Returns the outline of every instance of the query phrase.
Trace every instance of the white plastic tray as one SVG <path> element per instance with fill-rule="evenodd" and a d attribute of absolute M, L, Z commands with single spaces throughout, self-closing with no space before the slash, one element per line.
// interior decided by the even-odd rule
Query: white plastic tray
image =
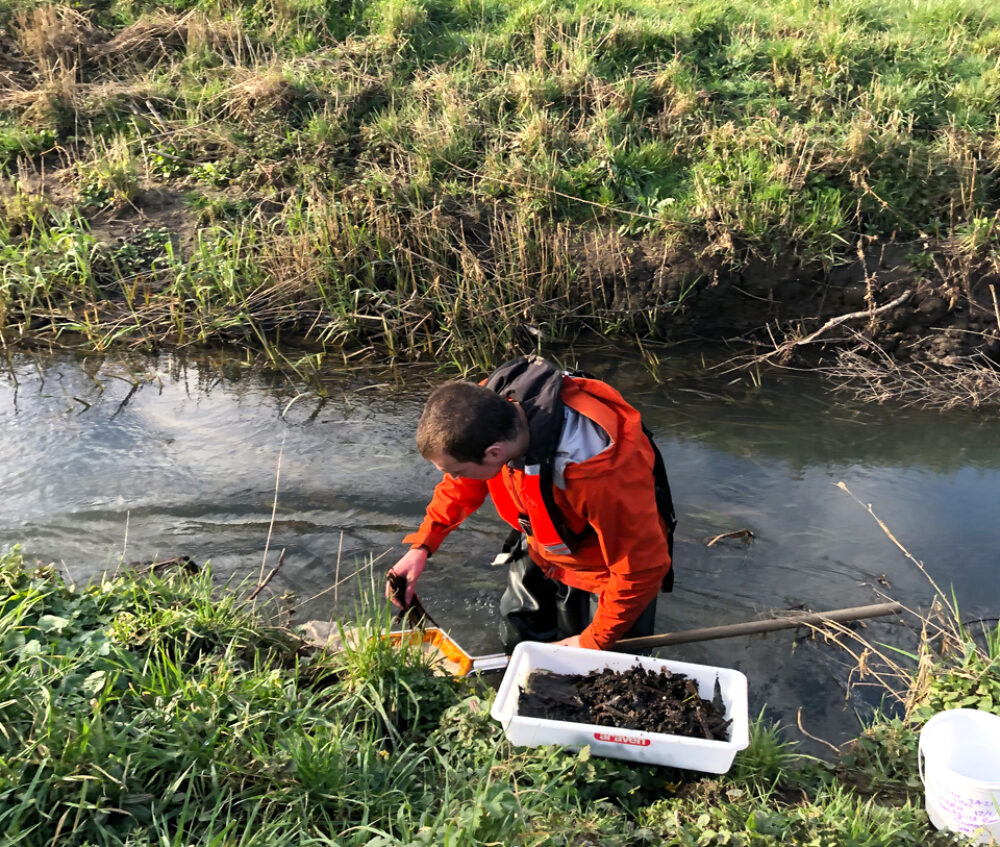
<path fill-rule="evenodd" d="M 746 676 L 737 670 L 611 652 L 551 645 L 537 642 L 523 642 L 515 647 L 491 711 L 492 717 L 501 723 L 510 742 L 518 746 L 562 745 L 577 749 L 588 745 L 594 755 L 721 774 L 729 770 L 737 752 L 749 745 L 749 729 Z M 662 669 L 683 675 L 695 681 L 702 697 L 711 701 L 718 677 L 727 718 L 732 718 L 729 741 L 719 741 L 569 722 L 518 716 L 517 707 L 520 692 L 530 674 L 536 670 L 546 670 L 561 674 L 581 674 L 608 669 L 622 671 L 637 665 L 658 672 Z"/>

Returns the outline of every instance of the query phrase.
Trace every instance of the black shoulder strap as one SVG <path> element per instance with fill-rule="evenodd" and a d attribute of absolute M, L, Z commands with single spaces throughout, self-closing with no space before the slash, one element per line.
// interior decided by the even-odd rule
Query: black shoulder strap
<path fill-rule="evenodd" d="M 653 470 L 657 508 L 667 527 L 667 542 L 668 550 L 671 560 L 671 568 L 664 577 L 661 587 L 662 592 L 672 592 L 674 585 L 675 568 L 673 552 L 674 548 L 674 536 L 677 523 L 670 487 L 662 454 L 654 440 L 651 432 L 643 425 L 643 431 L 647 438 L 654 454 L 654 466 Z"/>
<path fill-rule="evenodd" d="M 551 465 L 562 431 L 562 414 L 563 406 L 561 398 L 562 374 L 557 368 L 542 360 L 521 357 L 504 364 L 494 371 L 484 385 L 504 398 L 520 402 L 524 407 L 531 426 L 532 436 L 528 455 L 524 458 L 527 464 Z"/>
<path fill-rule="evenodd" d="M 485 386 L 502 397 L 520 402 L 527 416 L 531 433 L 529 449 L 524 459 L 525 465 L 538 465 L 541 496 L 546 510 L 560 538 L 572 551 L 589 532 L 577 534 L 569 528 L 554 498 L 554 463 L 564 423 L 564 405 L 561 398 L 563 371 L 538 357 L 526 358 L 522 357 L 503 364 L 487 379 Z"/>

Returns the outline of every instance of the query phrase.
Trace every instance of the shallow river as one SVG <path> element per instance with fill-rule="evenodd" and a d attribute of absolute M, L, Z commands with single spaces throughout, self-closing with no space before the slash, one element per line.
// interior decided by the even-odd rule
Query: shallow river
<path fill-rule="evenodd" d="M 57 563 L 76 581 L 125 563 L 184 555 L 211 564 L 217 577 L 255 580 L 283 555 L 283 565 L 269 587 L 293 620 L 354 614 L 362 587 L 378 580 L 401 552 L 398 539 L 419 522 L 437 473 L 415 453 L 413 430 L 426 389 L 441 379 L 428 368 L 411 368 L 387 377 L 359 371 L 329 373 L 323 399 L 278 377 L 256 375 L 235 359 L 182 360 L 167 356 L 156 359 L 19 357 L 0 379 L 0 549 L 19 542 L 28 556 Z M 636 355 L 585 354 L 570 362 L 611 381 L 643 412 L 666 457 L 678 515 L 676 591 L 660 600 L 657 632 L 750 620 L 776 608 L 833 609 L 894 599 L 925 608 L 934 595 L 930 582 L 868 513 L 866 504 L 946 592 L 954 587 L 964 619 L 995 618 L 1000 608 L 998 497 L 1000 486 L 1000 424 L 986 415 L 947 414 L 858 405 L 805 375 L 765 375 L 762 382 L 704 369 L 701 353 L 663 355 L 657 381 Z M 850 669 L 843 652 L 789 631 L 671 648 L 660 655 L 744 670 L 751 682 L 751 706 L 794 728 L 800 705 L 804 729 L 838 743 L 856 733 L 859 718 L 880 696 L 876 688 L 844 695 Z M 496 606 L 503 574 L 487 565 L 504 530 L 488 505 L 447 541 L 420 582 L 420 597 L 434 618 L 473 654 L 498 651 Z M 912 647 L 912 639 L 901 625 L 877 621 L 866 630 L 874 638 Z M 753 541 L 710 539 L 741 528 L 753 531 Z"/>

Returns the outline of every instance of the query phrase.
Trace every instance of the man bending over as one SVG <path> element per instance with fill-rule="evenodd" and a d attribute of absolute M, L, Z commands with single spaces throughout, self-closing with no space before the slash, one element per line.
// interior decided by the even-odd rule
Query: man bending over
<path fill-rule="evenodd" d="M 653 634 L 657 594 L 672 587 L 671 552 L 674 515 L 663 460 L 635 410 L 607 383 L 558 370 L 542 360 L 521 358 L 503 365 L 481 384 L 456 380 L 438 387 L 428 398 L 416 430 L 420 453 L 443 473 L 419 529 L 403 540 L 412 547 L 389 571 L 406 579 L 406 603 L 413 601 L 415 583 L 446 536 L 490 496 L 501 518 L 513 528 L 501 555 L 508 566 L 508 584 L 501 599 L 502 637 L 509 652 L 519 641 L 534 640 L 597 649 L 611 649 L 619 639 Z"/>

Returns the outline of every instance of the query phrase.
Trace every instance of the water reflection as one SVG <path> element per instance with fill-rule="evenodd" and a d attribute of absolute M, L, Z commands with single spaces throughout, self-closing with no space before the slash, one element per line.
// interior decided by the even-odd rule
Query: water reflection
<path fill-rule="evenodd" d="M 351 612 L 362 586 L 378 579 L 399 553 L 399 538 L 418 523 L 437 474 L 413 448 L 413 428 L 428 387 L 438 379 L 430 369 L 411 369 L 388 377 L 359 371 L 328 374 L 322 400 L 281 377 L 263 375 L 227 357 L 197 362 L 165 356 L 158 358 L 15 359 L 13 372 L 0 379 L 0 545 L 21 543 L 28 555 L 59 563 L 78 581 L 117 563 L 183 555 L 212 563 L 220 578 L 253 579 L 284 550 L 284 567 L 270 586 L 301 619 Z M 868 504 L 945 588 L 952 584 L 968 617 L 995 616 L 1000 597 L 996 568 L 996 498 L 1000 477 L 997 424 L 974 416 L 861 406 L 830 395 L 814 380 L 804 375 L 768 376 L 760 383 L 703 369 L 701 355 L 672 356 L 654 380 L 635 356 L 587 355 L 575 363 L 613 383 L 642 410 L 665 452 L 680 519 L 677 543 L 678 589 L 661 603 L 658 630 L 682 629 L 751 619 L 772 608 L 834 608 L 875 602 L 884 594 L 912 605 L 926 605 L 932 593 L 927 580 L 888 538 L 862 504 Z M 856 730 L 853 710 L 865 700 L 843 701 L 847 672 L 837 651 L 780 633 L 674 648 L 674 658 L 742 668 L 750 677 L 755 707 L 765 704 L 790 723 L 801 704 L 808 729 L 837 741 Z M 424 604 L 472 652 L 496 651 L 496 604 L 503 576 L 488 565 L 502 529 L 488 507 L 468 521 L 433 559 L 420 588 Z M 714 535 L 744 528 L 753 530 L 751 545 L 733 538 L 706 547 Z M 868 626 L 875 637 L 900 640 L 901 633 L 883 621 Z M 835 485 L 843 480 L 861 504 Z M 375 576 L 365 565 L 376 555 Z"/>

